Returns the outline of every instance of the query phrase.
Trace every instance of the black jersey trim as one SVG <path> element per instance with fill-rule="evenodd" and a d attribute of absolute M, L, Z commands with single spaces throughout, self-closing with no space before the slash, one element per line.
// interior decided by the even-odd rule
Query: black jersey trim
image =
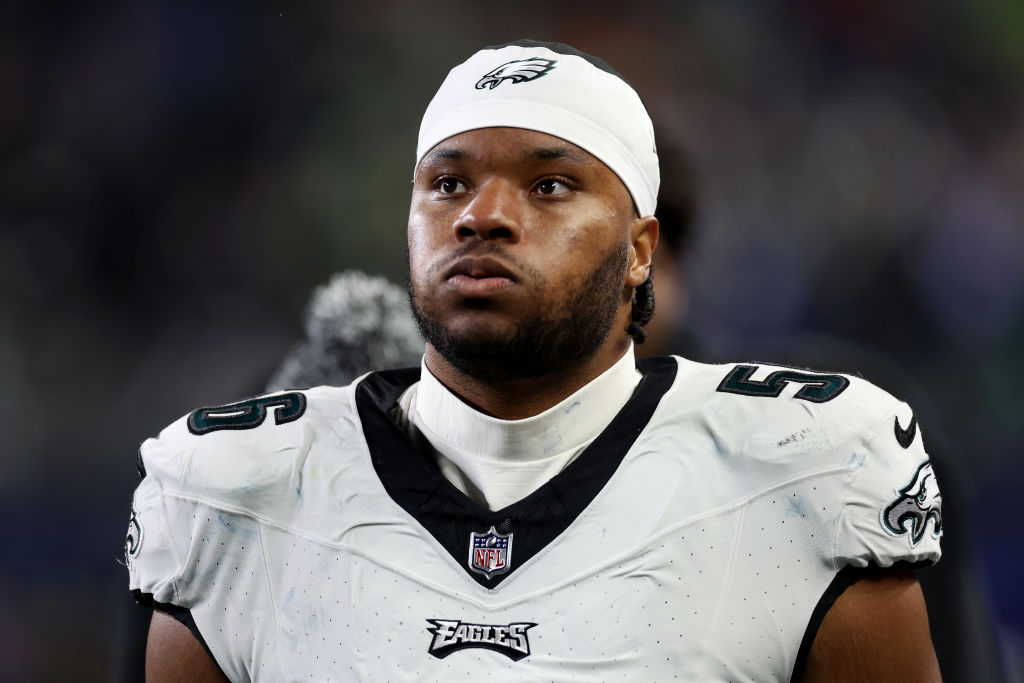
<path fill-rule="evenodd" d="M 851 585 L 862 577 L 866 569 L 851 566 L 847 566 L 840 570 L 826 589 L 813 610 L 798 651 L 791 678 L 792 683 L 796 683 L 802 680 L 807 658 L 820 627 L 827 613 L 841 594 Z"/>
<path fill-rule="evenodd" d="M 643 376 L 630 399 L 600 435 L 566 468 L 530 495 L 500 510 L 491 511 L 462 493 L 442 475 L 432 454 L 420 451 L 392 418 L 400 394 L 420 377 L 418 368 L 372 373 L 356 388 L 356 403 L 373 466 L 388 495 L 425 528 L 480 585 L 492 589 L 559 536 L 586 508 L 610 479 L 627 453 L 648 423 L 662 398 L 674 382 L 678 366 L 673 358 L 640 359 L 637 365 Z M 508 572 L 487 577 L 470 570 L 466 565 L 471 533 L 485 534 L 493 526 L 501 534 L 513 533 L 515 537 L 514 555 Z"/>
<path fill-rule="evenodd" d="M 189 609 L 172 604 L 155 601 L 152 594 L 144 593 L 137 589 L 133 589 L 132 593 L 139 604 L 167 614 L 186 627 L 201 645 L 214 664 L 223 672 L 217 659 L 213 654 L 201 633 Z"/>
<path fill-rule="evenodd" d="M 847 588 L 871 572 L 880 570 L 875 564 L 870 564 L 865 567 L 859 567 L 847 566 L 840 570 L 826 589 L 812 612 L 809 622 L 800 645 L 790 681 L 794 683 L 801 681 L 803 676 L 810 650 L 822 623 L 828 611 Z M 919 562 L 897 561 L 889 568 L 902 567 L 914 569 L 931 565 L 930 561 L 924 560 Z"/>

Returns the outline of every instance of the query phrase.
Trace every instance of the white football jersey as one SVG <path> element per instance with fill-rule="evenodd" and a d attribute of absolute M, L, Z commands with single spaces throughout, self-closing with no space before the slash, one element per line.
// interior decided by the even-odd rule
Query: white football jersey
<path fill-rule="evenodd" d="M 705 365 L 675 357 L 638 361 L 643 377 L 630 401 L 586 451 L 540 489 L 504 509 L 490 512 L 457 490 L 394 422 L 396 399 L 420 375 L 418 369 L 370 374 L 347 387 L 278 393 L 226 406 L 196 410 L 142 445 L 143 480 L 135 494 L 126 552 L 132 590 L 161 609 L 190 611 L 198 635 L 232 681 L 783 681 L 798 670 L 827 608 L 853 578 L 850 568 L 936 561 L 940 555 L 941 499 L 911 408 L 860 378 L 751 364 Z"/>

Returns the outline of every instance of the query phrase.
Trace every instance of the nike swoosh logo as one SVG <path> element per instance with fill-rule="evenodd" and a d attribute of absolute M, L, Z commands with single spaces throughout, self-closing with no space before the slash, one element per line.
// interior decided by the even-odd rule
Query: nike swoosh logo
<path fill-rule="evenodd" d="M 909 448 L 914 440 L 917 430 L 917 422 L 916 415 L 912 415 L 912 418 L 908 427 L 904 430 L 901 426 L 898 416 L 894 418 L 894 431 L 895 437 L 900 446 L 905 449 Z"/>

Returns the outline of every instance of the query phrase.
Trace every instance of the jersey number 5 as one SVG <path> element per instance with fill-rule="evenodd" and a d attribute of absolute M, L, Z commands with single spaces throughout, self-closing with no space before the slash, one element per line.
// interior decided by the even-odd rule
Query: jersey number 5
<path fill-rule="evenodd" d="M 771 373 L 764 380 L 758 381 L 749 379 L 758 370 L 758 366 L 738 365 L 725 377 L 717 389 L 720 392 L 751 396 L 778 397 L 791 381 L 805 385 L 794 395 L 795 398 L 817 403 L 823 403 L 833 399 L 845 390 L 849 384 L 849 379 L 840 375 L 815 374 L 791 370 L 779 370 Z"/>
<path fill-rule="evenodd" d="M 279 425 L 294 421 L 302 416 L 306 407 L 305 395 L 296 391 L 283 394 L 261 397 L 221 406 L 200 408 L 189 415 L 187 422 L 188 429 L 192 434 L 201 435 L 215 431 L 228 429 L 237 430 L 252 429 L 262 424 L 266 418 L 268 409 L 275 408 L 275 424 Z"/>

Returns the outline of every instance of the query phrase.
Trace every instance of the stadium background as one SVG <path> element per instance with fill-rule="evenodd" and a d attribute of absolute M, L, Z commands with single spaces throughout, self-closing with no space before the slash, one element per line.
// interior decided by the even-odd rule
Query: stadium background
<path fill-rule="evenodd" d="M 356 267 L 404 282 L 403 234 L 418 119 L 447 69 L 481 46 L 521 37 L 564 41 L 605 58 L 637 86 L 655 118 L 662 148 L 686 155 L 697 208 L 685 279 L 690 299 L 658 311 L 675 317 L 699 346 L 719 354 L 763 342 L 812 339 L 859 349 L 891 370 L 865 376 L 885 387 L 912 376 L 925 435 L 955 455 L 957 487 L 965 493 L 957 531 L 977 564 L 1009 668 L 1019 675 L 1024 657 L 1024 516 L 1020 446 L 1024 432 L 1024 5 L 1008 0 L 968 2 L 661 2 L 461 3 L 296 3 L 115 1 L 103 3 L 36 3 L 14 0 L 0 12 L 0 593 L 0 680 L 105 680 L 117 673 L 124 571 L 119 565 L 139 442 L 196 405 L 228 401 L 256 392 L 301 334 L 301 313 L 313 287 L 337 270 Z"/>

